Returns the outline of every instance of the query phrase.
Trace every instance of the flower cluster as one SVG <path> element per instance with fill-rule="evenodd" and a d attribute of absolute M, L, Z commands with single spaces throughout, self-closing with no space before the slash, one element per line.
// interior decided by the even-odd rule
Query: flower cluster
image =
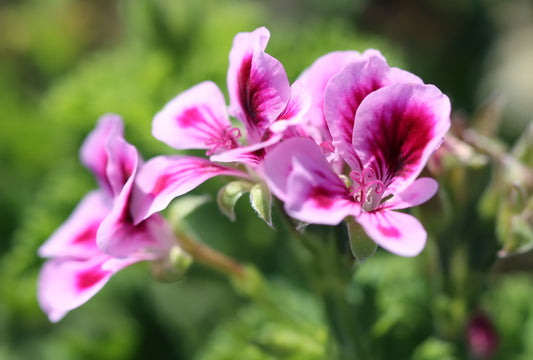
<path fill-rule="evenodd" d="M 271 193 L 283 202 L 284 210 L 290 217 L 305 223 L 336 225 L 347 219 L 355 220 L 376 244 L 398 255 L 415 256 L 425 245 L 426 233 L 419 221 L 411 215 L 396 211 L 424 203 L 436 193 L 438 185 L 434 179 L 418 177 L 432 153 L 437 149 L 450 125 L 450 101 L 434 86 L 425 84 L 413 74 L 388 65 L 384 57 L 377 50 L 332 52 L 319 58 L 291 85 L 281 62 L 265 52 L 270 34 L 266 28 L 236 35 L 229 56 L 229 68 L 227 74 L 228 106 L 222 91 L 213 82 L 205 81 L 180 94 L 169 102 L 153 119 L 153 136 L 177 150 L 206 149 L 206 157 L 183 155 L 157 156 L 143 163 L 135 147 L 124 141 L 122 120 L 116 115 L 105 115 L 81 147 L 81 160 L 94 174 L 101 188 L 88 194 L 69 218 L 38 251 L 41 256 L 48 258 L 40 274 L 38 295 L 41 306 L 52 321 L 58 321 L 70 310 L 81 305 L 98 292 L 114 273 L 133 263 L 165 259 L 180 242 L 160 213 L 173 199 L 190 191 L 208 179 L 222 174 L 233 181 L 220 190 L 218 198 L 221 209 L 231 217 L 236 198 L 248 190 L 253 208 L 271 226 Z"/>

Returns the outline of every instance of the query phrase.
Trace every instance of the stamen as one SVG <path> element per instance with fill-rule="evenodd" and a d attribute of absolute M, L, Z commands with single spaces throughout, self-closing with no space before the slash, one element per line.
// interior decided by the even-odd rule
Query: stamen
<path fill-rule="evenodd" d="M 378 180 L 375 171 L 371 168 L 364 168 L 361 172 L 353 171 L 349 174 L 350 178 L 354 181 L 355 186 L 353 185 L 349 187 L 350 194 L 366 211 L 370 211 L 376 208 L 379 204 L 382 195 L 385 189 L 385 187 L 382 181 Z"/>
<path fill-rule="evenodd" d="M 206 153 L 207 156 L 209 156 L 216 152 L 219 148 L 224 148 L 225 150 L 229 150 L 234 148 L 238 146 L 237 139 L 241 137 L 241 133 L 240 129 L 235 127 L 230 129 L 229 125 L 227 128 L 223 130 L 221 137 L 215 137 L 208 141 L 206 141 L 206 145 L 211 147 Z"/>
<path fill-rule="evenodd" d="M 336 150 L 335 149 L 333 145 L 330 141 L 323 141 L 319 146 L 324 153 L 332 153 Z"/>

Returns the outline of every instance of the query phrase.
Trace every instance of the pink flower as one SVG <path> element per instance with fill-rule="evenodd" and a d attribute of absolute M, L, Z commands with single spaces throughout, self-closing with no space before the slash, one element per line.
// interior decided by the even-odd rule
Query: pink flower
<path fill-rule="evenodd" d="M 262 161 L 262 154 L 260 150 L 273 142 L 272 135 L 281 133 L 291 124 L 299 121 L 309 102 L 298 84 L 291 87 L 281 62 L 264 52 L 270 35 L 266 28 L 262 27 L 250 33 L 240 33 L 235 36 L 229 58 L 230 62 L 227 77 L 227 83 L 230 100 L 229 110 L 227 110 L 224 97 L 218 86 L 209 81 L 203 82 L 182 93 L 168 103 L 155 117 L 153 123 L 153 136 L 176 149 L 206 149 L 211 160 L 226 162 L 241 162 L 254 167 Z M 244 135 L 240 128 L 232 125 L 229 115 L 234 117 L 244 125 Z M 243 136 L 246 141 L 246 146 L 240 142 Z"/>
<path fill-rule="evenodd" d="M 39 255 L 48 258 L 40 272 L 38 284 L 38 299 L 40 306 L 53 322 L 59 321 L 69 311 L 83 304 L 98 292 L 116 272 L 136 262 L 164 258 L 175 240 L 168 226 L 158 214 L 134 226 L 129 212 L 131 191 L 135 174 L 139 166 L 140 160 L 136 149 L 123 139 L 123 121 L 116 115 L 107 115 L 101 118 L 95 130 L 88 136 L 81 149 L 81 161 L 93 172 L 100 186 L 99 190 L 93 191 L 86 195 L 69 218 L 39 249 Z"/>
<path fill-rule="evenodd" d="M 498 334 L 490 318 L 486 314 L 480 313 L 471 317 L 467 325 L 467 341 L 470 352 L 478 359 L 489 359 L 496 353 L 499 343 Z"/>
<path fill-rule="evenodd" d="M 393 211 L 419 205 L 433 196 L 438 188 L 437 182 L 429 178 L 416 179 L 422 170 L 431 154 L 437 149 L 449 127 L 450 104 L 448 98 L 432 85 L 425 85 L 415 76 L 399 69 L 389 67 L 378 51 L 372 51 L 369 55 L 351 62 L 328 81 L 324 97 L 324 114 L 335 148 L 350 168 L 348 172 L 339 176 L 328 163 L 322 151 L 313 140 L 303 138 L 286 140 L 268 154 L 265 160 L 265 173 L 272 192 L 284 202 L 287 213 L 297 219 L 307 222 L 331 225 L 339 224 L 346 216 L 354 216 L 370 238 L 385 249 L 402 256 L 415 256 L 425 247 L 426 233 L 419 221 L 409 214 Z"/>
<path fill-rule="evenodd" d="M 164 208 L 176 197 L 190 191 L 206 180 L 219 175 L 226 175 L 247 179 L 257 175 L 248 170 L 261 168 L 266 148 L 278 142 L 288 127 L 298 122 L 309 103 L 297 83 L 291 87 L 282 64 L 264 51 L 270 35 L 264 26 L 250 33 L 240 33 L 235 36 L 229 58 L 230 62 L 227 77 L 230 105 L 228 110 L 221 90 L 213 82 L 205 81 L 183 92 L 172 100 L 154 117 L 152 132 L 157 139 L 176 149 L 205 149 L 210 160 L 189 156 L 160 156 L 150 160 L 140 171 L 137 181 L 139 189 L 133 196 L 135 221 L 140 221 Z M 213 161 L 228 163 L 234 162 L 248 165 L 242 170 L 220 165 Z M 244 129 L 233 125 L 230 119 L 230 114 L 243 124 Z"/>

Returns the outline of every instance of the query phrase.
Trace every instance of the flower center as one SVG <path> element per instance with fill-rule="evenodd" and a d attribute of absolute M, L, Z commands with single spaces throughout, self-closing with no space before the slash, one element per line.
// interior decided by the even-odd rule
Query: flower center
<path fill-rule="evenodd" d="M 364 168 L 361 172 L 353 171 L 349 174 L 350 177 L 353 181 L 353 185 L 349 187 L 350 193 L 365 211 L 372 211 L 379 205 L 385 188 L 384 183 L 378 180 L 374 170 L 370 168 Z"/>
<path fill-rule="evenodd" d="M 241 132 L 239 128 L 234 127 L 232 128 L 228 126 L 227 128 L 223 130 L 221 136 L 215 137 L 210 140 L 206 142 L 206 145 L 211 147 L 206 153 L 207 156 L 209 156 L 216 152 L 218 149 L 229 150 L 239 146 L 237 140 L 241 136 Z"/>

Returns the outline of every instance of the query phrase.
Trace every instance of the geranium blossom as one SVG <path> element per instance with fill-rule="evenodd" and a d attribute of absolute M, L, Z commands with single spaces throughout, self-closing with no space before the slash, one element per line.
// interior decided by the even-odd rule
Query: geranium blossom
<path fill-rule="evenodd" d="M 140 221 L 167 206 L 172 199 L 191 190 L 209 178 L 220 175 L 227 175 L 250 180 L 258 175 L 254 172 L 262 165 L 266 148 L 278 142 L 289 126 L 297 124 L 310 102 L 297 83 L 291 86 L 281 62 L 264 52 L 270 35 L 266 28 L 262 27 L 250 33 L 240 33 L 235 36 L 229 58 L 230 62 L 227 77 L 230 104 L 228 109 L 222 92 L 214 82 L 205 81 L 185 91 L 172 100 L 154 117 L 152 130 L 154 137 L 176 149 L 205 149 L 209 160 L 191 156 L 160 156 L 150 160 L 140 172 L 137 181 L 140 190 L 134 194 L 135 211 L 134 220 Z M 245 169 L 237 169 L 213 162 L 238 163 L 246 165 Z M 230 115 L 236 118 L 243 126 L 233 126 Z"/>
<path fill-rule="evenodd" d="M 159 215 L 155 215 L 134 226 L 129 212 L 131 191 L 135 174 L 140 164 L 140 159 L 136 149 L 123 139 L 123 126 L 121 118 L 114 115 L 107 115 L 100 120 L 96 128 L 87 138 L 82 147 L 81 154 L 82 161 L 94 174 L 100 186 L 99 190 L 93 191 L 86 195 L 69 218 L 39 249 L 39 255 L 48 258 L 40 273 L 38 285 L 38 298 L 40 306 L 53 322 L 59 321 L 67 312 L 83 304 L 98 292 L 116 272 L 136 262 L 162 258 L 166 256 L 170 247 L 175 244 L 170 228 Z"/>
<path fill-rule="evenodd" d="M 350 169 L 341 178 L 328 163 L 323 153 L 313 140 L 303 138 L 287 140 L 266 156 L 265 169 L 268 182 L 274 194 L 282 200 L 289 215 L 306 222 L 334 225 L 339 223 L 347 216 L 353 216 L 377 244 L 390 251 L 400 255 L 411 256 L 418 254 L 425 246 L 426 232 L 418 220 L 409 214 L 393 211 L 421 204 L 433 196 L 439 187 L 436 181 L 429 178 L 416 179 L 430 156 L 440 144 L 450 124 L 450 104 L 448 98 L 432 85 L 426 85 L 417 77 L 400 69 L 390 68 L 380 54 L 375 51 L 370 56 L 350 62 L 345 68 L 330 79 L 325 90 L 324 113 L 335 147 Z"/>

